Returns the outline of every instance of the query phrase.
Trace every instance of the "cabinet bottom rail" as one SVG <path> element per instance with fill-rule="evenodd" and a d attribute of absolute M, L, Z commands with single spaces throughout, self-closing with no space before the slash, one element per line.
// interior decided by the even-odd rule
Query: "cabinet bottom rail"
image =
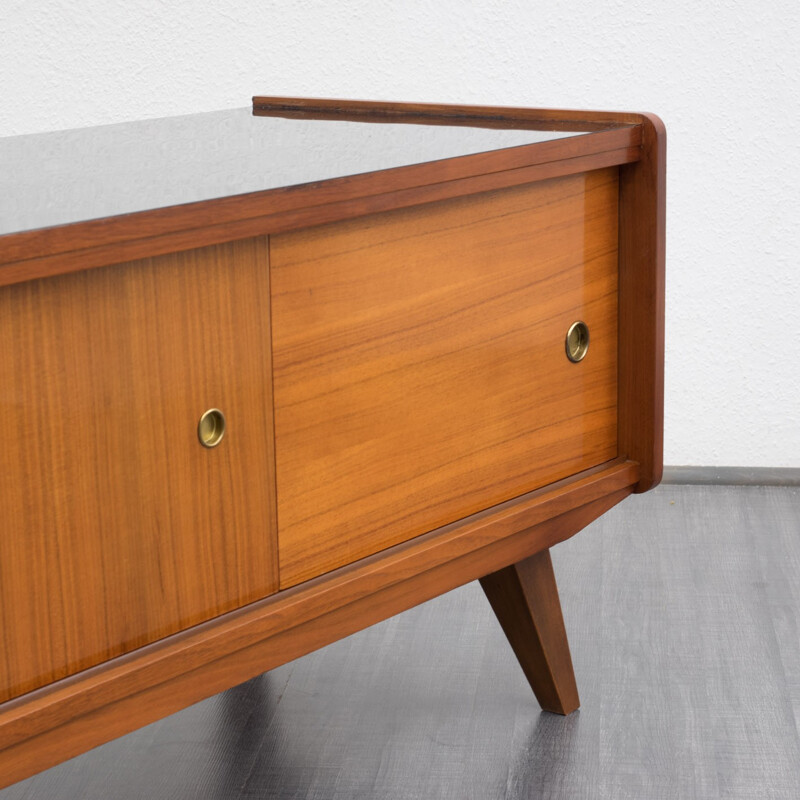
<path fill-rule="evenodd" d="M 0 705 L 0 789 L 54 765 L 473 580 L 485 578 L 544 551 L 570 537 L 633 492 L 640 475 L 637 462 L 619 458 L 481 512 L 284 591 Z M 577 704 L 577 692 L 568 686 L 554 690 L 563 699 L 555 709 L 565 713 Z M 543 633 L 563 651 L 559 632 Z"/>

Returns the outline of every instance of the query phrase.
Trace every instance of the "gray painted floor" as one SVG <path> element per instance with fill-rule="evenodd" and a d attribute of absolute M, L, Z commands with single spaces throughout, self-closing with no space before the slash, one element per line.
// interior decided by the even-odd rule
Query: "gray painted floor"
<path fill-rule="evenodd" d="M 541 713 L 477 584 L 469 585 L 1 792 L 0 800 L 169 798 L 175 800 L 258 798 L 476 798 L 800 798 L 800 488 L 671 486 L 626 501 L 582 533 L 552 550 L 582 699 L 582 709 L 567 718 Z"/>

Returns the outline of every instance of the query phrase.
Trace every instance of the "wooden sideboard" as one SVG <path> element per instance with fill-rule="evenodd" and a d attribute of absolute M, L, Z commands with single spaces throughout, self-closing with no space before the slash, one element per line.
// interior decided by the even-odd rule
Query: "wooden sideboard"
<path fill-rule="evenodd" d="M 646 491 L 659 482 L 662 462 L 665 170 L 665 127 L 653 115 L 532 109 L 394 104 L 256 97 L 251 115 L 204 115 L 178 120 L 0 141 L 13 180 L 0 216 L 0 406 L 3 422 L 0 548 L 0 786 L 5 786 L 469 581 L 479 579 L 542 708 L 569 714 L 579 703 L 548 547 L 571 536 L 632 492 Z"/>

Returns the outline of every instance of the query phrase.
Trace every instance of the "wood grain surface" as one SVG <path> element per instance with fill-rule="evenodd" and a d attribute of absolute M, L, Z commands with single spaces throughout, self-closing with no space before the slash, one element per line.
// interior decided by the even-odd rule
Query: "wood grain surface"
<path fill-rule="evenodd" d="M 644 492 L 659 483 L 663 468 L 665 292 L 666 180 L 666 131 L 663 122 L 655 115 L 645 114 L 642 128 L 642 159 L 635 164 L 620 168 L 619 318 L 619 451 L 640 463 L 642 472 L 637 492 Z"/>
<path fill-rule="evenodd" d="M 637 161 L 640 157 L 641 126 L 633 126 L 562 139 L 296 186 L 221 198 L 37 230 L 8 234 L 0 237 L 0 285 L 109 265 L 116 263 L 312 225 L 529 182 Z"/>
<path fill-rule="evenodd" d="M 275 385 L 276 453 L 281 587 L 286 587 L 612 458 L 617 454 L 617 169 L 607 169 L 494 193 L 270 237 Z M 592 334 L 589 355 L 577 365 L 566 359 L 563 340 L 572 321 L 585 320 Z"/>
<path fill-rule="evenodd" d="M 547 130 L 582 131 L 598 131 L 641 124 L 643 115 L 633 112 L 617 112 L 498 106 L 485 106 L 331 99 L 327 98 L 298 98 L 271 96 L 256 96 L 252 98 L 254 116 L 297 116 L 314 119 L 356 119 L 371 122 L 397 122 L 513 128 L 512 127 Z"/>
<path fill-rule="evenodd" d="M 544 550 L 521 561 L 481 578 L 480 583 L 533 691 L 543 710 L 565 715 L 577 709 L 580 703 L 558 591 L 549 550 Z"/>
<path fill-rule="evenodd" d="M 566 129 L 570 113 L 591 134 L 462 158 L 0 237 L 0 328 L 9 356 L 0 363 L 0 403 L 6 427 L 0 469 L 20 479 L 0 486 L 4 516 L 0 550 L 0 786 L 10 783 L 464 583 L 505 568 L 572 535 L 632 492 L 658 480 L 663 359 L 663 128 L 654 116 L 510 109 L 396 105 L 392 121 Z M 223 408 L 230 428 L 220 448 L 205 451 L 196 441 L 197 418 L 211 405 Z M 587 321 L 592 335 L 589 356 L 577 366 L 564 358 L 563 334 L 576 317 Z M 285 446 L 274 468 L 270 336 L 280 346 L 278 424 Z M 385 104 L 335 104 L 297 112 L 381 118 Z M 276 480 L 282 480 L 280 519 L 287 575 L 278 589 Z M 265 233 L 273 234 L 276 287 L 270 294 L 268 248 Z M 643 342 L 617 342 L 639 330 Z"/>
<path fill-rule="evenodd" d="M 148 797 L 175 800 L 329 800 L 333 798 L 476 800 L 631 798 L 653 800 L 796 800 L 800 783 L 800 536 L 800 491 L 794 486 L 662 486 L 619 505 L 579 535 L 551 550 L 583 706 L 567 718 L 541 712 L 482 592 L 475 582 L 366 630 L 1 792 L 0 800 L 141 800 Z"/>
<path fill-rule="evenodd" d="M 402 208 L 485 191 L 637 161 L 642 151 L 635 142 L 639 128 L 591 134 L 599 137 L 612 136 L 627 146 L 609 150 L 601 143 L 580 144 L 581 137 L 482 154 L 394 170 L 320 182 L 289 189 L 280 189 L 156 210 L 0 237 L 0 286 L 142 258 L 270 233 L 292 230 L 396 208 Z M 550 144 L 561 146 L 545 152 L 537 149 L 531 154 L 515 154 L 515 150 L 543 148 Z M 462 159 L 478 159 L 477 163 L 461 165 Z M 24 256 L 21 260 L 10 255 L 16 252 Z M 572 147 L 561 142 L 580 142 Z"/>
<path fill-rule="evenodd" d="M 2 527 L 0 534 L 0 700 L 13 697 L 270 594 L 277 587 L 269 338 L 268 256 L 265 238 L 7 287 L 0 291 L 0 334 L 6 355 L 0 360 L 0 401 L 4 430 L 0 456 Z M 227 433 L 218 448 L 206 449 L 198 442 L 197 425 L 202 412 L 218 406 L 227 417 Z"/>
<path fill-rule="evenodd" d="M 638 479 L 638 466 L 633 462 L 616 460 L 397 546 L 387 551 L 210 621 L 0 706 L 0 785 L 6 785 L 152 721 L 442 593 L 518 561 L 571 536 L 627 496 Z"/>
<path fill-rule="evenodd" d="M 435 798 L 439 800 L 623 800 L 796 800 L 800 783 L 800 536 L 800 491 L 794 487 L 663 486 L 620 504 L 582 533 L 551 550 L 583 706 L 569 717 L 541 713 L 480 587 L 472 583 L 206 701 L 0 793 L 0 800 L 199 800 L 315 800 Z"/>

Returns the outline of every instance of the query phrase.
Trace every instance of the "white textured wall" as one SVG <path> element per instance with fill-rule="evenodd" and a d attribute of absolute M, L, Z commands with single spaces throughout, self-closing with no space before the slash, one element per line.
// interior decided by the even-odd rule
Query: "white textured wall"
<path fill-rule="evenodd" d="M 598 108 L 654 111 L 665 119 L 669 133 L 667 335 L 666 463 L 678 464 L 800 466 L 800 234 L 800 78 L 800 4 L 795 0 L 766 0 L 762 3 L 711 1 L 549 3 L 457 0 L 325 2 L 220 2 L 88 0 L 3 1 L 0 5 L 0 136 L 247 105 L 253 93 Z"/>

